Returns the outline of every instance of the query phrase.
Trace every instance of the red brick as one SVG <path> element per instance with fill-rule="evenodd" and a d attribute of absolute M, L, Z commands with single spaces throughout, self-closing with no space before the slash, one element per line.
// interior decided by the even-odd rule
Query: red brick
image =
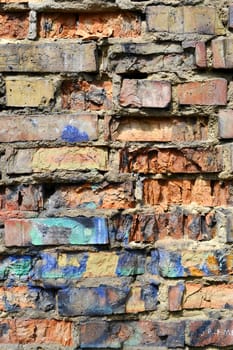
<path fill-rule="evenodd" d="M 184 347 L 184 323 L 182 322 L 139 321 L 123 322 L 113 322 L 95 321 L 81 324 L 81 329 L 80 338 L 81 348 L 93 348 L 95 349 L 99 347 L 104 348 L 122 348 L 122 346 L 126 347 L 132 344 L 135 349 L 143 349 L 143 346 L 158 349 L 166 347 L 171 348 Z"/>
<path fill-rule="evenodd" d="M 200 241 L 204 241 L 209 240 L 215 237 L 216 235 L 216 218 L 214 214 L 215 213 L 201 214 L 192 214 L 186 213 L 184 217 L 184 223 L 183 221 L 184 229 L 184 235 L 191 239 Z"/>
<path fill-rule="evenodd" d="M 230 69 L 233 68 L 233 57 L 232 59 L 233 53 L 233 40 L 229 38 L 218 38 L 213 40 L 212 41 L 211 45 L 212 43 L 213 61 L 213 67 L 216 68 L 226 68 Z"/>
<path fill-rule="evenodd" d="M 227 101 L 227 80 L 221 78 L 215 79 L 199 82 L 190 82 L 178 85 L 177 89 L 177 93 L 179 104 L 184 105 L 226 105 Z"/>
<path fill-rule="evenodd" d="M 119 98 L 120 104 L 124 107 L 131 107 L 160 108 L 164 108 L 168 106 L 171 100 L 171 83 L 164 81 L 141 80 L 133 79 L 123 79 L 120 95 L 120 100 Z"/>
<path fill-rule="evenodd" d="M 12 211 L 18 211 L 16 210 L 25 211 L 38 211 L 43 208 L 43 193 L 41 185 L 18 185 L 20 186 L 15 186 L 3 188 L 0 194 L 0 206 L 1 210 Z"/>
<path fill-rule="evenodd" d="M 26 116 L 9 116 L 5 115 L 0 117 L 0 142 L 29 141 L 45 140 L 52 141 L 80 142 L 94 140 L 98 138 L 97 121 L 97 116 L 92 114 L 83 113 L 79 114 L 61 115 L 48 115 L 38 116 L 34 115 Z"/>
<path fill-rule="evenodd" d="M 165 206 L 173 204 L 188 204 L 195 203 L 199 205 L 210 206 L 221 206 L 231 202 L 231 197 L 229 184 L 222 185 L 217 181 L 205 180 L 201 179 L 191 180 L 158 180 L 148 179 L 144 180 L 143 191 L 144 204 L 154 205 L 158 205 Z M 205 196 L 202 194 L 205 193 Z"/>
<path fill-rule="evenodd" d="M 228 319 L 226 320 L 207 320 L 203 321 L 203 320 L 190 321 L 187 325 L 187 336 L 186 343 L 191 346 L 198 347 L 202 347 L 211 345 L 218 347 L 223 347 L 232 346 L 233 340 L 233 321 Z"/>
<path fill-rule="evenodd" d="M 9 13 L 11 14 L 4 13 L 0 13 L 0 38 L 5 39 L 11 38 L 14 39 L 23 39 L 27 38 L 29 26 L 28 13 Z"/>
<path fill-rule="evenodd" d="M 0 326 L 1 344 L 57 344 L 65 346 L 73 346 L 72 323 L 63 321 L 36 319 L 5 319 L 0 321 Z"/>
<path fill-rule="evenodd" d="M 113 141 L 161 141 L 165 142 L 174 141 L 189 141 L 208 140 L 208 122 L 207 118 L 187 118 L 186 120 L 179 118 L 172 118 L 174 119 L 167 118 L 159 119 L 142 117 L 144 118 L 127 118 L 125 117 L 121 119 L 110 120 L 110 136 Z"/>
<path fill-rule="evenodd" d="M 62 206 L 73 209 L 80 207 L 94 207 L 100 209 L 127 209 L 135 207 L 135 201 L 133 193 L 133 184 L 129 182 L 126 182 L 122 184 L 110 184 L 96 185 L 86 184 L 78 186 L 58 186 L 54 194 L 48 200 L 48 205 L 53 208 L 53 201 L 60 203 L 62 203 Z"/>
<path fill-rule="evenodd" d="M 61 89 L 62 107 L 63 109 L 83 111 L 88 110 L 92 110 L 94 111 L 111 109 L 112 105 L 112 83 L 109 81 L 105 81 L 99 82 L 95 81 L 90 83 L 86 81 L 64 81 Z"/>
<path fill-rule="evenodd" d="M 206 68 L 207 66 L 207 55 L 206 46 L 205 42 L 200 42 L 202 41 L 198 42 L 197 42 L 195 46 L 195 62 L 198 67 L 202 68 Z"/>
<path fill-rule="evenodd" d="M 122 13 L 105 13 L 97 14 L 93 13 L 89 14 L 81 13 L 83 14 L 66 14 L 62 13 L 58 14 L 49 13 L 41 15 L 39 33 L 40 37 L 49 38 L 74 38 L 93 39 L 109 37 L 117 37 L 121 38 L 136 37 L 140 35 L 141 30 L 141 26 L 139 18 L 137 15 L 130 13 L 124 12 Z"/>
<path fill-rule="evenodd" d="M 182 173 L 219 172 L 223 170 L 222 159 L 222 151 L 220 148 L 210 149 L 203 149 L 199 148 L 195 149 L 188 148 L 174 149 L 161 149 L 151 150 L 147 148 L 143 148 L 131 152 L 127 149 L 124 149 L 121 153 L 121 158 L 120 171 L 127 172 L 143 173 L 147 174 L 150 173 L 154 174 L 163 173 Z"/>
<path fill-rule="evenodd" d="M 184 286 L 182 282 L 181 282 L 174 286 L 169 286 L 168 293 L 168 299 L 169 307 L 169 311 L 178 311 L 182 310 L 182 301 L 184 290 Z"/>
<path fill-rule="evenodd" d="M 219 138 L 224 139 L 229 139 L 233 138 L 233 110 L 229 109 L 230 110 L 221 110 L 219 111 L 218 120 L 218 134 Z"/>
<path fill-rule="evenodd" d="M 232 295 L 233 295 L 233 284 L 221 284 L 215 285 L 205 286 L 200 283 L 186 283 L 185 287 L 185 291 L 182 305 L 182 309 L 209 309 L 207 308 L 214 309 L 232 309 L 233 305 Z"/>

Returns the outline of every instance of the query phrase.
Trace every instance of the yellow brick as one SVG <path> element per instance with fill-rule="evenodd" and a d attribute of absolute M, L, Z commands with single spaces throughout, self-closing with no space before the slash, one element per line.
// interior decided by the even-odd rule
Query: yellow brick
<path fill-rule="evenodd" d="M 87 263 L 86 271 L 83 276 L 84 277 L 105 277 L 114 276 L 117 267 L 118 261 L 118 257 L 116 254 L 110 253 L 106 253 L 100 252 L 102 253 L 90 253 Z"/>
<path fill-rule="evenodd" d="M 18 107 L 36 107 L 40 105 L 48 105 L 50 100 L 54 97 L 55 88 L 52 80 L 45 79 L 41 78 L 17 77 L 6 77 L 6 94 L 7 106 Z"/>

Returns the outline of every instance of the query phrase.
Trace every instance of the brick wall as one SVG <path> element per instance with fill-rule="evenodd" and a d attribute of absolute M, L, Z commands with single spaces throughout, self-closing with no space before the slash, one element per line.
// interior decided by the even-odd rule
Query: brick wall
<path fill-rule="evenodd" d="M 223 0 L 170 0 L 88 0 L 84 1 L 36 0 L 0 0 L 0 278 L 0 350 L 120 349 L 124 350 L 169 349 L 233 349 L 233 228 L 233 84 L 232 80 L 233 58 L 233 4 Z"/>

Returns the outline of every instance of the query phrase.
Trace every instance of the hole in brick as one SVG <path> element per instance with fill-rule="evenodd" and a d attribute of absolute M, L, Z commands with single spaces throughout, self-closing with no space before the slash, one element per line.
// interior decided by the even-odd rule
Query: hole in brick
<path fill-rule="evenodd" d="M 19 208 L 22 204 L 23 200 L 23 196 L 20 190 L 18 193 L 18 202 Z"/>

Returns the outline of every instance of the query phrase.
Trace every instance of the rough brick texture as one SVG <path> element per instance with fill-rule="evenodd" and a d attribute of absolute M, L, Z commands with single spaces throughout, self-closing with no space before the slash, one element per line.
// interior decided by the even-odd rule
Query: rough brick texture
<path fill-rule="evenodd" d="M 233 57 L 233 4 L 225 0 L 110 0 L 60 1 L 54 0 L 0 0 L 0 316 L 0 350 L 71 350 L 84 349 L 154 350 L 232 349 L 233 345 L 233 252 L 233 84 L 232 79 Z"/>

